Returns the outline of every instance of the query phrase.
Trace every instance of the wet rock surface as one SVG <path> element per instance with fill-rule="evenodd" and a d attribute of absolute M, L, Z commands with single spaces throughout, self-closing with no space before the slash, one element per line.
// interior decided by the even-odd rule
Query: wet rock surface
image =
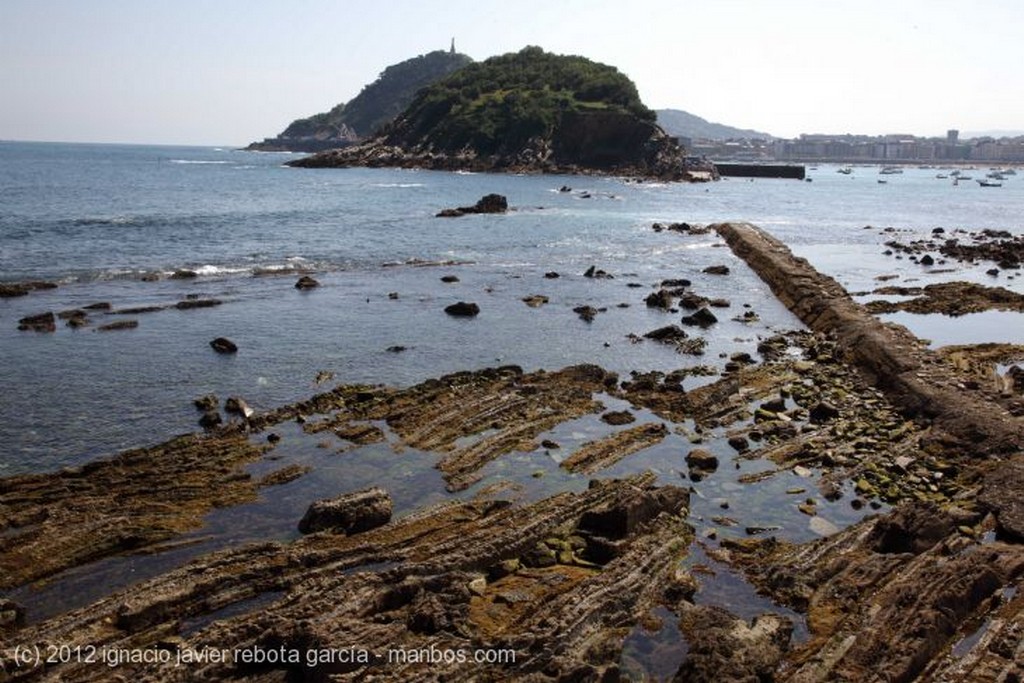
<path fill-rule="evenodd" d="M 438 213 L 436 217 L 458 217 L 469 214 L 493 214 L 504 213 L 508 211 L 508 205 L 507 198 L 502 195 L 492 193 L 484 196 L 472 206 L 465 206 L 452 209 L 445 209 Z"/>
<path fill-rule="evenodd" d="M 377 487 L 327 500 L 317 501 L 311 504 L 298 526 L 300 532 L 307 534 L 325 530 L 351 535 L 361 533 L 388 523 L 391 519 L 393 507 L 392 500 L 386 491 Z"/>
<path fill-rule="evenodd" d="M 343 464 L 355 446 L 388 454 L 399 468 L 410 451 L 429 454 L 452 497 L 395 516 L 386 490 L 343 495 L 347 517 L 293 541 L 265 541 L 206 554 L 77 609 L 26 626 L 19 606 L 0 601 L 0 672 L 25 680 L 109 680 L 113 670 L 101 662 L 67 661 L 47 666 L 14 661 L 13 648 L 53 644 L 172 652 L 270 650 L 297 652 L 299 662 L 248 664 L 229 658 L 175 667 L 158 661 L 121 663 L 112 674 L 131 680 L 614 680 L 626 677 L 624 645 L 658 619 L 677 628 L 675 680 L 806 681 L 1013 680 L 1021 675 L 1020 636 L 1024 631 L 1021 419 L 1013 414 L 1012 376 L 992 368 L 1024 358 L 1012 344 L 931 352 L 909 334 L 881 325 L 834 283 L 750 226 L 715 227 L 812 330 L 760 338 L 756 353 L 731 353 L 723 375 L 714 367 L 686 365 L 672 372 L 634 372 L 623 378 L 590 364 L 530 373 L 514 365 L 453 373 L 404 388 L 349 384 L 267 412 L 246 411 L 209 431 L 57 473 L 0 480 L 0 588 L 10 589 L 43 579 L 59 582 L 63 570 L 132 553 L 153 554 L 187 541 L 211 510 L 253 501 L 263 486 L 301 485 L 311 468 L 271 463 L 304 436 L 346 443 L 326 459 Z M 734 614 L 694 597 L 712 573 L 680 564 L 695 547 L 792 612 Z M 749 488 L 762 483 L 786 491 L 796 516 L 822 540 L 795 544 L 774 519 L 744 519 L 738 510 Z M 386 659 L 392 649 L 509 650 L 516 661 L 476 665 Z M 650 474 L 585 482 L 664 450 L 673 456 L 672 483 L 689 473 L 685 489 Z M 528 495 L 493 473 L 529 470 L 543 460 L 550 464 Z M 701 476 L 720 478 L 735 465 L 738 471 L 725 496 L 704 503 Z M 668 325 L 649 340 L 677 344 L 693 341 L 680 327 Z M 833 515 L 838 506 L 878 513 L 847 527 Z M 367 661 L 310 656 L 354 647 L 366 651 Z M 688 516 L 690 486 L 714 519 Z M 337 533 L 362 511 L 373 520 L 354 533 Z M 215 396 L 196 403 L 219 418 Z M 685 379 L 711 376 L 684 390 Z"/>
<path fill-rule="evenodd" d="M 445 307 L 444 311 L 449 315 L 455 317 L 474 317 L 478 315 L 480 311 L 479 307 L 476 303 L 460 301 Z"/>
<path fill-rule="evenodd" d="M 914 296 L 910 300 L 895 302 L 879 300 L 868 302 L 865 307 L 872 313 L 881 314 L 899 311 L 921 314 L 941 313 L 945 315 L 956 316 L 988 310 L 1024 311 L 1024 296 L 1001 287 L 991 287 L 965 282 L 934 283 L 923 287 L 884 287 L 874 290 L 875 294 L 887 295 Z"/>

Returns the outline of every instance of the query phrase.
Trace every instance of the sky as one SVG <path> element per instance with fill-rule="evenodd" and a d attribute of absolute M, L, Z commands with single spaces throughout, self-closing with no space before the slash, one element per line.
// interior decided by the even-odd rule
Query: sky
<path fill-rule="evenodd" d="M 633 79 L 648 107 L 681 109 L 715 122 L 791 138 L 803 133 L 944 135 L 952 127 L 961 131 L 1024 130 L 1024 49 L 1019 37 L 1024 21 L 1022 0 L 676 0 L 672 1 L 492 0 L 273 0 L 0 0 L 0 139 L 214 145 L 243 145 L 281 132 L 290 122 L 351 99 L 387 66 L 436 49 L 447 49 L 453 36 L 458 50 L 477 60 L 535 45 L 554 53 L 580 55 L 614 66 Z"/>

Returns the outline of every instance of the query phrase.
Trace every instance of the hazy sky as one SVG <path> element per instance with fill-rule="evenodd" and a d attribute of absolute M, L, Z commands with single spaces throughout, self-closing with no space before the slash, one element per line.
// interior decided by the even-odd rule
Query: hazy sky
<path fill-rule="evenodd" d="M 567 0 L 390 0 L 356 2 L 335 0 L 0 0 L 0 139 L 241 145 L 280 132 L 291 120 L 325 110 L 356 95 L 388 65 L 436 49 L 446 49 L 454 36 L 458 50 L 478 60 L 534 44 L 556 53 L 579 54 L 617 67 L 636 82 L 644 102 L 654 108 L 679 108 L 717 122 L 786 136 L 818 132 L 945 134 L 945 130 L 1024 129 L 1024 3 L 1020 0 L 693 0 L 612 2 Z"/>

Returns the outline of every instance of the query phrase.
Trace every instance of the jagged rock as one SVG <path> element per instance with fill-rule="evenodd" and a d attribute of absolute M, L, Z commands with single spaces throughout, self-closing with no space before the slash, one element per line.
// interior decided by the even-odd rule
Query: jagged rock
<path fill-rule="evenodd" d="M 87 311 L 80 309 L 72 309 L 68 310 L 57 312 L 57 319 L 68 320 L 75 318 L 82 318 L 87 316 Z"/>
<path fill-rule="evenodd" d="M 718 322 L 717 317 L 707 308 L 701 308 L 695 313 L 689 316 L 685 316 L 680 320 L 684 324 L 694 326 L 698 326 L 702 328 L 706 328 Z"/>
<path fill-rule="evenodd" d="M 544 278 L 549 279 L 556 279 L 560 277 L 560 273 L 553 271 L 549 271 L 544 274 Z"/>
<path fill-rule="evenodd" d="M 999 533 L 1018 542 L 1024 541 L 1024 462 L 1018 460 L 1001 464 L 989 472 L 985 477 L 979 501 L 994 512 L 998 525 Z"/>
<path fill-rule="evenodd" d="M 919 261 L 920 264 L 926 266 L 930 266 L 934 265 L 935 261 L 934 257 L 929 254 L 925 254 Z"/>
<path fill-rule="evenodd" d="M 306 290 L 318 287 L 320 284 L 317 280 L 309 276 L 301 276 L 295 284 L 294 287 L 300 290 Z"/>
<path fill-rule="evenodd" d="M 175 271 L 174 271 L 170 277 L 170 279 L 193 279 L 198 277 L 198 273 L 194 271 L 185 269 L 180 269 Z"/>
<path fill-rule="evenodd" d="M 217 396 L 213 394 L 209 394 L 195 399 L 193 402 L 196 408 L 201 411 L 217 410 L 219 404 L 219 400 Z"/>
<path fill-rule="evenodd" d="M 229 339 L 222 337 L 218 337 L 210 342 L 210 346 L 217 352 L 223 354 L 235 354 L 238 350 L 237 345 Z"/>
<path fill-rule="evenodd" d="M 112 309 L 112 305 L 108 302 L 95 302 L 97 303 L 90 304 L 83 307 L 86 310 L 101 310 L 108 311 Z"/>
<path fill-rule="evenodd" d="M 45 313 L 24 317 L 19 320 L 18 330 L 23 331 L 33 331 L 38 332 L 51 333 L 56 331 L 56 319 L 52 312 Z"/>
<path fill-rule="evenodd" d="M 636 417 L 630 412 L 626 410 L 621 411 L 611 411 L 602 415 L 600 419 L 607 424 L 615 426 L 623 425 L 632 423 L 636 421 Z"/>
<path fill-rule="evenodd" d="M 389 523 L 392 513 L 392 501 L 388 493 L 382 489 L 375 487 L 337 497 L 333 499 L 317 501 L 311 504 L 298 526 L 300 532 L 306 534 L 327 530 L 339 531 L 349 535 L 364 532 Z"/>
<path fill-rule="evenodd" d="M 225 412 L 236 414 L 246 419 L 250 418 L 255 412 L 243 398 L 231 396 L 225 402 Z"/>
<path fill-rule="evenodd" d="M 577 526 L 578 533 L 588 540 L 588 550 L 592 549 L 594 537 L 613 541 L 623 539 L 635 533 L 641 527 L 654 519 L 661 514 L 678 515 L 684 511 L 689 503 L 689 493 L 687 489 L 674 486 L 664 486 L 659 488 L 646 490 L 637 495 L 628 495 L 583 513 Z"/>
<path fill-rule="evenodd" d="M 210 429 L 218 425 L 222 424 L 222 418 L 219 412 L 216 408 L 204 410 L 202 415 L 199 420 L 199 425 L 205 429 Z"/>
<path fill-rule="evenodd" d="M 709 451 L 701 448 L 697 448 L 692 450 L 685 456 L 685 460 L 689 468 L 706 472 L 712 472 L 716 471 L 719 465 L 719 459 Z"/>
<path fill-rule="evenodd" d="M 748 439 L 742 436 L 734 436 L 727 439 L 728 444 L 736 450 L 740 452 L 743 452 L 749 449 L 749 443 Z"/>
<path fill-rule="evenodd" d="M 724 265 L 715 265 L 704 268 L 702 272 L 707 274 L 722 275 L 728 275 L 730 271 L 729 267 Z"/>
<path fill-rule="evenodd" d="M 492 193 L 484 196 L 474 205 L 469 207 L 459 207 L 455 209 L 445 209 L 435 215 L 438 217 L 457 217 L 469 214 L 484 214 L 503 213 L 507 212 L 508 208 L 507 198 L 501 195 Z"/>
<path fill-rule="evenodd" d="M 873 551 L 884 554 L 912 553 L 916 555 L 926 551 L 951 534 L 956 527 L 954 520 L 947 514 L 931 503 L 906 504 L 896 509 L 893 513 L 882 518 L 873 528 L 867 540 Z"/>
<path fill-rule="evenodd" d="M 532 295 L 523 298 L 522 301 L 528 306 L 532 308 L 537 308 L 549 302 L 549 297 L 542 295 Z"/>
<path fill-rule="evenodd" d="M 817 423 L 826 422 L 838 418 L 840 414 L 839 410 L 831 404 L 825 401 L 819 401 L 810 409 L 809 414 L 810 420 Z"/>
<path fill-rule="evenodd" d="M 689 279 L 681 278 L 676 278 L 674 279 L 666 279 L 661 281 L 660 285 L 664 288 L 669 288 L 676 289 L 689 287 L 693 284 Z"/>
<path fill-rule="evenodd" d="M 593 307 L 588 305 L 589 306 L 581 306 L 573 308 L 573 312 L 577 313 L 580 318 L 586 322 L 592 322 L 599 311 Z"/>
<path fill-rule="evenodd" d="M 669 325 L 651 331 L 643 335 L 646 338 L 662 342 L 670 343 L 685 340 L 688 336 L 684 330 L 676 325 Z"/>
<path fill-rule="evenodd" d="M 672 307 L 673 299 L 671 292 L 665 289 L 661 289 L 656 292 L 653 292 L 645 298 L 645 302 L 648 307 L 665 309 L 666 310 Z"/>
<path fill-rule="evenodd" d="M 595 279 L 614 279 L 614 276 L 601 269 L 597 269 L 595 265 L 591 265 L 584 273 L 584 277 Z"/>
<path fill-rule="evenodd" d="M 25 609 L 10 599 L 0 598 L 0 634 L 6 629 L 12 629 L 24 625 L 25 617 Z"/>
<path fill-rule="evenodd" d="M 12 298 L 26 295 L 30 292 L 30 288 L 20 283 L 0 283 L 0 298 Z"/>
<path fill-rule="evenodd" d="M 460 281 L 458 277 L 454 275 L 445 275 L 440 278 L 441 282 L 448 284 L 452 283 L 456 283 Z"/>
<path fill-rule="evenodd" d="M 460 302 L 448 306 L 443 310 L 449 315 L 455 317 L 474 317 L 478 315 L 480 311 L 479 306 L 475 303 Z"/>
<path fill-rule="evenodd" d="M 708 300 L 692 292 L 683 292 L 680 297 L 679 303 L 681 307 L 687 310 L 697 310 L 708 304 Z"/>
<path fill-rule="evenodd" d="M 755 683 L 774 680 L 780 663 L 789 649 L 793 626 L 790 620 L 775 614 L 763 614 L 754 618 L 750 624 L 718 607 L 693 605 L 683 602 L 680 606 L 680 628 L 688 645 L 687 657 L 672 680 L 678 683 Z"/>
<path fill-rule="evenodd" d="M 400 353 L 406 351 L 407 347 L 400 345 L 395 345 L 387 347 L 386 351 L 392 353 Z"/>

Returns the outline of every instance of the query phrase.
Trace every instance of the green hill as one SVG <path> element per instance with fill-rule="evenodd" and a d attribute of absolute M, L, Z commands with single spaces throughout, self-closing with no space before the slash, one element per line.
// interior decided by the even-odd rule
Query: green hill
<path fill-rule="evenodd" d="M 710 122 L 700 117 L 682 110 L 672 109 L 656 110 L 658 123 L 668 132 L 672 135 L 694 139 L 726 140 L 731 139 L 764 139 L 769 140 L 775 138 L 771 134 L 749 129 L 741 129 L 718 123 Z"/>
<path fill-rule="evenodd" d="M 250 149 L 262 150 L 315 151 L 353 144 L 371 135 L 388 123 L 408 106 L 418 91 L 461 68 L 473 63 L 471 57 L 451 51 L 438 50 L 387 67 L 374 82 L 364 87 L 358 95 L 347 103 L 340 103 L 329 111 L 293 121 L 279 136 L 249 145 Z"/>
<path fill-rule="evenodd" d="M 650 175 L 677 172 L 681 167 L 681 150 L 655 123 L 655 113 L 643 104 L 632 81 L 616 69 L 581 57 L 550 54 L 537 47 L 528 47 L 518 52 L 494 57 L 466 67 L 418 92 L 407 109 L 370 142 L 347 150 L 340 150 L 293 163 L 305 166 L 337 166 L 356 165 L 545 171 L 592 170 Z"/>

